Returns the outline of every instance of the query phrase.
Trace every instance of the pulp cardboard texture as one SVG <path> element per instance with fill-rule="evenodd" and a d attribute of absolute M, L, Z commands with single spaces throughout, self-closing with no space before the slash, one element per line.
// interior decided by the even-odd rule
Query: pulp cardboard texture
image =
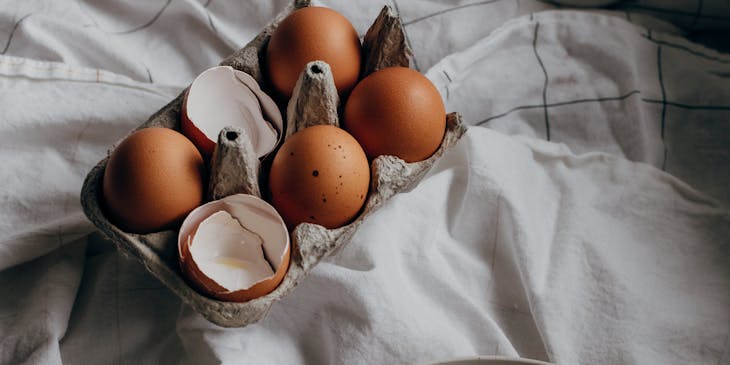
<path fill-rule="evenodd" d="M 261 320 L 272 305 L 295 287 L 313 268 L 320 260 L 348 242 L 361 223 L 385 201 L 398 192 L 417 182 L 448 147 L 456 143 L 466 130 L 457 113 L 447 115 L 447 129 L 440 148 L 427 160 L 409 164 L 394 156 L 380 156 L 372 162 L 370 191 L 362 214 L 348 225 L 335 229 L 327 229 L 316 224 L 302 223 L 291 232 L 292 254 L 289 269 L 281 284 L 269 294 L 243 303 L 217 301 L 198 293 L 188 285 L 181 273 L 178 260 L 178 231 L 170 230 L 144 235 L 124 232 L 107 219 L 102 208 L 102 179 L 108 156 L 98 163 L 87 176 L 81 192 L 81 203 L 88 218 L 125 253 L 136 258 L 155 276 L 196 311 L 213 323 L 226 327 L 241 327 Z M 236 193 L 260 194 L 259 184 L 266 177 L 259 178 L 260 161 L 252 155 L 252 149 L 242 128 L 227 128 L 221 132 L 217 149 L 213 156 L 208 192 L 210 197 L 217 199 Z M 319 60 L 308 64 L 302 73 L 287 107 L 279 105 L 280 110 L 287 111 L 287 136 L 298 130 L 314 124 L 338 125 L 338 98 L 329 65 Z M 386 5 L 368 31 L 363 41 L 364 59 L 363 76 L 387 66 L 409 66 L 410 52 L 406 44 L 401 22 L 397 15 Z M 281 13 L 250 43 L 221 62 L 247 73 L 266 89 L 267 83 L 260 66 L 265 54 L 265 48 L 272 32 L 291 11 L 311 5 L 309 1 L 296 0 Z M 137 128 L 164 127 L 179 130 L 183 93 L 153 115 Z"/>

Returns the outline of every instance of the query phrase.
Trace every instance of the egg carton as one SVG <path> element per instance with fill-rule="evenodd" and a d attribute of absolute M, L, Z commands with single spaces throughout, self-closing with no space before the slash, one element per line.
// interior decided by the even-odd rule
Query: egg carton
<path fill-rule="evenodd" d="M 88 218 L 125 253 L 139 260 L 145 268 L 167 286 L 187 304 L 211 322 L 224 327 L 241 327 L 261 320 L 273 304 L 292 290 L 315 266 L 318 262 L 348 242 L 361 224 L 390 197 L 418 182 L 438 158 L 463 135 L 466 129 L 458 113 L 447 114 L 446 132 L 440 147 L 429 159 L 409 164 L 394 156 L 380 156 L 372 161 L 370 191 L 362 213 L 351 223 L 336 229 L 327 229 L 319 225 L 308 223 L 299 224 L 291 233 L 291 255 L 289 269 L 279 286 L 267 295 L 245 302 L 224 302 L 204 296 L 189 286 L 182 274 L 178 260 L 178 231 L 169 230 L 148 234 L 136 234 L 123 231 L 107 219 L 102 210 L 102 177 L 111 152 L 92 169 L 85 179 L 81 193 L 81 203 Z M 259 196 L 259 186 L 265 186 L 266 176 L 259 176 L 259 170 L 266 171 L 267 161 L 263 161 L 260 169 L 258 158 L 252 157 L 251 147 L 242 129 L 227 129 L 222 131 L 212 159 L 209 186 L 209 197 L 216 199 L 230 194 L 242 192 Z M 329 65 L 316 60 L 306 66 L 286 107 L 278 106 L 287 117 L 286 136 L 313 124 L 339 125 L 338 118 L 339 101 Z M 364 37 L 363 46 L 364 60 L 362 77 L 381 68 L 392 66 L 410 67 L 410 50 L 406 44 L 404 31 L 398 15 L 389 7 L 385 6 Z M 292 3 L 268 25 L 247 45 L 222 61 L 220 65 L 226 65 L 250 74 L 265 90 L 269 87 L 261 67 L 267 43 L 276 26 L 292 11 L 310 5 L 310 1 L 297 0 Z M 180 130 L 180 117 L 184 92 L 136 128 L 162 127 Z M 273 158 L 273 152 L 267 159 Z"/>

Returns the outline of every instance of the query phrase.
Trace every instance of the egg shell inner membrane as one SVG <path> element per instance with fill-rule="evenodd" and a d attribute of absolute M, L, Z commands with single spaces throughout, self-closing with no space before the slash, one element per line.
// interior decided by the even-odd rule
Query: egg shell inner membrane
<path fill-rule="evenodd" d="M 289 236 L 281 219 L 273 208 L 262 200 L 251 195 L 237 194 L 202 206 L 191 213 L 180 232 L 181 244 L 189 244 L 189 254 L 202 273 L 229 291 L 248 289 L 256 284 L 272 277 L 281 265 L 289 242 Z"/>
<path fill-rule="evenodd" d="M 209 140 L 215 142 L 221 129 L 227 126 L 239 126 L 244 128 L 258 157 L 264 156 L 276 146 L 278 134 L 271 124 L 263 118 L 263 112 L 258 97 L 247 84 L 246 79 L 251 77 L 226 65 L 208 69 L 199 75 L 191 85 L 187 99 L 187 111 L 189 119 L 202 131 Z"/>
<path fill-rule="evenodd" d="M 197 264 L 202 273 L 211 278 L 215 278 L 216 282 L 229 291 L 244 289 L 261 280 L 272 276 L 274 272 L 264 256 L 262 248 L 263 239 L 225 211 L 218 211 L 207 218 L 201 223 L 192 240 L 190 248 L 190 255 Z"/>

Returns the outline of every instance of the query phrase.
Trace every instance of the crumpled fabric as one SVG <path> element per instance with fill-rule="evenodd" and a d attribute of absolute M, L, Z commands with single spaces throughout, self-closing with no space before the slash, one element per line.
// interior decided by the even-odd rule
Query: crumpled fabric
<path fill-rule="evenodd" d="M 387 202 L 362 225 L 351 241 L 325 260 L 260 322 L 244 328 L 224 329 L 211 324 L 187 307 L 138 263 L 118 252 L 84 217 L 77 199 L 84 176 L 115 142 L 182 91 L 195 76 L 250 40 L 289 1 L 255 2 L 155 0 L 143 3 L 76 1 L 0 2 L 0 15 L 0 221 L 0 363 L 427 363 L 460 356 L 487 355 L 519 356 L 565 364 L 720 364 L 730 362 L 730 268 L 729 160 L 730 56 L 687 40 L 693 30 L 727 29 L 730 10 L 722 1 L 620 2 L 609 9 L 570 9 L 538 1 L 431 2 L 398 0 L 388 4 L 400 11 L 414 55 L 414 66 L 427 75 L 441 92 L 448 111 L 459 111 L 470 128 L 457 145 L 444 155 L 421 181 Z M 344 13 L 362 36 L 381 8 L 360 0 L 316 2 Z"/>

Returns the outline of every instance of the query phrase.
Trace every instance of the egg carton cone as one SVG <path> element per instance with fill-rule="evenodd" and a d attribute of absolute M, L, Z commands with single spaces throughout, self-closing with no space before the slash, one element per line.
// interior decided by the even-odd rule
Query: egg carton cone
<path fill-rule="evenodd" d="M 436 160 L 464 134 L 466 128 L 458 114 L 453 113 L 446 115 L 446 131 L 442 143 L 435 153 L 426 160 L 410 163 L 393 156 L 380 156 L 372 161 L 370 190 L 362 213 L 350 223 L 340 228 L 328 229 L 316 224 L 300 223 L 291 233 L 291 257 L 288 271 L 279 286 L 268 294 L 245 302 L 226 302 L 210 298 L 194 290 L 187 282 L 181 271 L 178 259 L 178 230 L 169 230 L 148 234 L 138 234 L 125 232 L 108 220 L 104 213 L 102 198 L 102 176 L 112 150 L 87 175 L 81 193 L 81 202 L 86 216 L 124 253 L 139 260 L 147 270 L 168 287 L 188 305 L 212 323 L 225 327 L 241 327 L 261 320 L 273 305 L 293 289 L 323 259 L 348 242 L 361 224 L 389 198 L 419 181 Z M 220 132 L 217 145 L 211 159 L 207 194 L 209 199 L 218 199 L 232 194 L 243 193 L 259 196 L 265 195 L 267 160 L 273 159 L 273 153 L 261 161 L 257 158 L 243 128 L 226 127 Z M 339 100 L 329 65 L 321 61 L 309 62 L 302 72 L 288 104 L 278 106 L 286 118 L 286 127 L 276 129 L 287 137 L 299 130 L 315 124 L 339 125 Z M 385 6 L 363 39 L 364 61 L 361 78 L 384 67 L 395 66 L 409 67 L 411 53 L 405 42 L 405 34 L 399 17 L 390 7 Z M 251 75 L 265 91 L 270 90 L 261 66 L 269 38 L 280 22 L 291 12 L 310 5 L 310 1 L 298 1 L 293 2 L 268 25 L 247 45 L 222 61 L 220 65 L 229 66 Z M 180 130 L 181 109 L 185 91 L 136 128 L 162 127 Z"/>

